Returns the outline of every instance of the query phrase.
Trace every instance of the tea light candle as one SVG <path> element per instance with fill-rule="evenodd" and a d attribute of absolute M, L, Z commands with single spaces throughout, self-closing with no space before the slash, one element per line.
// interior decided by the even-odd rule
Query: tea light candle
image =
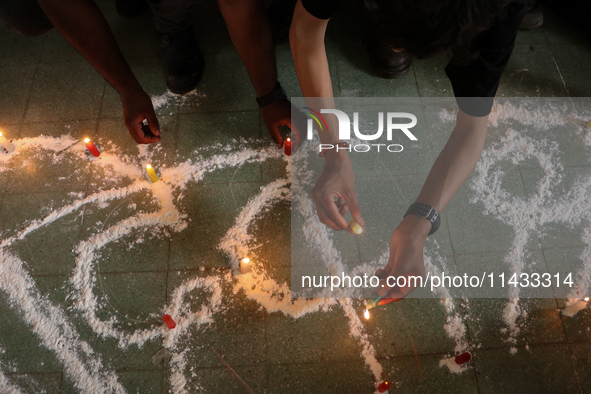
<path fill-rule="evenodd" d="M 158 181 L 159 179 L 155 171 L 151 165 L 149 163 L 146 167 L 146 169 L 153 183 L 159 182 Z"/>
<path fill-rule="evenodd" d="M 589 297 L 585 297 L 584 300 L 581 300 L 570 305 L 565 307 L 562 311 L 563 314 L 567 316 L 573 316 L 583 309 L 585 309 L 589 300 Z"/>
<path fill-rule="evenodd" d="M 285 142 L 285 149 L 284 151 L 286 156 L 291 156 L 292 152 L 292 142 L 290 138 L 288 137 Z"/>
<path fill-rule="evenodd" d="M 3 136 L 1 132 L 0 133 L 0 154 L 4 154 L 7 155 L 13 153 L 15 150 L 15 146 L 12 142 L 12 141 L 7 140 L 6 137 Z"/>
<path fill-rule="evenodd" d="M 360 234 L 363 232 L 363 228 L 354 220 L 352 219 L 349 223 L 350 226 L 355 234 Z"/>
<path fill-rule="evenodd" d="M 250 270 L 250 260 L 247 256 L 240 261 L 240 272 L 241 274 L 245 274 L 249 272 Z"/>
<path fill-rule="evenodd" d="M 91 153 L 93 156 L 98 157 L 100 154 L 100 152 L 96 147 L 91 141 L 89 138 L 85 138 L 84 141 L 87 148 Z"/>

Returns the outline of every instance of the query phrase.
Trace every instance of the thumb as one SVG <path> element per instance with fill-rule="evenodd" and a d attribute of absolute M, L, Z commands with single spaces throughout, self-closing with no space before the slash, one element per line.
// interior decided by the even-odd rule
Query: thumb
<path fill-rule="evenodd" d="M 283 145 L 283 139 L 280 132 L 278 128 L 278 125 L 274 124 L 275 125 L 268 126 L 268 127 L 271 137 L 276 145 L 278 149 L 281 149 Z"/>
<path fill-rule="evenodd" d="M 355 193 L 353 190 L 353 193 L 347 198 L 347 202 L 349 206 L 353 219 L 362 226 L 366 224 L 361 216 L 361 210 Z"/>
<path fill-rule="evenodd" d="M 152 108 L 151 112 L 150 110 L 147 115 L 146 115 L 151 133 L 156 136 L 160 136 L 160 132 L 159 123 L 157 118 Z"/>

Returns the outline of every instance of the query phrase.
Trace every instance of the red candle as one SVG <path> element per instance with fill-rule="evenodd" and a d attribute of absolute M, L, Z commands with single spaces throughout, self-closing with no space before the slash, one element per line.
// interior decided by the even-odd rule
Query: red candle
<path fill-rule="evenodd" d="M 88 137 L 84 141 L 87 148 L 92 154 L 93 156 L 97 157 L 101 154 L 100 153 L 96 147 L 91 141 Z"/>
<path fill-rule="evenodd" d="M 170 329 L 174 329 L 176 327 L 176 323 L 175 322 L 170 315 L 166 314 L 163 315 L 163 320 L 168 328 Z"/>
<path fill-rule="evenodd" d="M 469 361 L 470 361 L 471 357 L 472 357 L 470 353 L 468 352 L 466 352 L 462 354 L 455 357 L 455 360 L 456 364 L 461 365 Z"/>
<path fill-rule="evenodd" d="M 378 391 L 379 393 L 383 393 L 388 390 L 391 387 L 391 383 L 388 381 L 383 381 L 378 387 Z"/>
<path fill-rule="evenodd" d="M 291 139 L 288 137 L 285 142 L 285 155 L 290 156 L 291 156 L 291 152 L 292 144 Z"/>

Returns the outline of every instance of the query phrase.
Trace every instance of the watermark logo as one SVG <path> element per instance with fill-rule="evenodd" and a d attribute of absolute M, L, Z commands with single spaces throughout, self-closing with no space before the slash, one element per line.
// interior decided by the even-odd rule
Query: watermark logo
<path fill-rule="evenodd" d="M 377 140 L 383 136 L 385 127 L 387 141 L 392 141 L 394 133 L 398 131 L 402 132 L 409 140 L 414 141 L 418 140 L 414 134 L 409 130 L 417 125 L 417 118 L 414 114 L 403 112 L 387 112 L 384 117 L 384 112 L 378 112 L 378 127 L 377 131 L 370 133 L 360 131 L 359 124 L 359 112 L 353 112 L 353 123 L 345 112 L 335 109 L 320 109 L 320 112 L 307 107 L 303 107 L 306 111 L 303 112 L 309 116 L 307 124 L 307 140 L 313 140 L 314 120 L 318 126 L 317 131 L 322 132 L 328 129 L 327 123 L 322 114 L 332 114 L 336 116 L 338 123 L 338 139 L 341 141 L 351 140 L 351 129 L 353 129 L 354 136 L 363 141 L 373 141 Z M 389 152 L 402 152 L 403 146 L 399 144 L 353 144 L 345 147 L 336 147 L 337 150 L 342 149 L 353 150 L 357 152 L 368 152 L 375 146 L 379 152 L 381 146 L 385 146 Z M 320 144 L 319 150 L 331 149 L 335 147 L 333 144 Z M 409 122 L 400 123 L 401 119 L 411 120 Z"/>

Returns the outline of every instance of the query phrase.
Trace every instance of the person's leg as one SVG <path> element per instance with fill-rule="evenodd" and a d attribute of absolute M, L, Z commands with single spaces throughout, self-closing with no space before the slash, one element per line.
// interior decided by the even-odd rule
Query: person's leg
<path fill-rule="evenodd" d="M 201 78 L 203 70 L 203 57 L 196 40 L 192 24 L 192 14 L 193 0 L 147 0 L 153 12 L 153 17 L 156 28 L 162 37 L 162 62 L 165 80 L 169 89 L 174 93 L 183 94 L 195 89 Z"/>
<path fill-rule="evenodd" d="M 2 0 L 0 3 L 0 20 L 9 28 L 17 32 L 27 36 L 38 36 L 53 28 L 53 26 L 39 5 L 36 0 Z"/>

